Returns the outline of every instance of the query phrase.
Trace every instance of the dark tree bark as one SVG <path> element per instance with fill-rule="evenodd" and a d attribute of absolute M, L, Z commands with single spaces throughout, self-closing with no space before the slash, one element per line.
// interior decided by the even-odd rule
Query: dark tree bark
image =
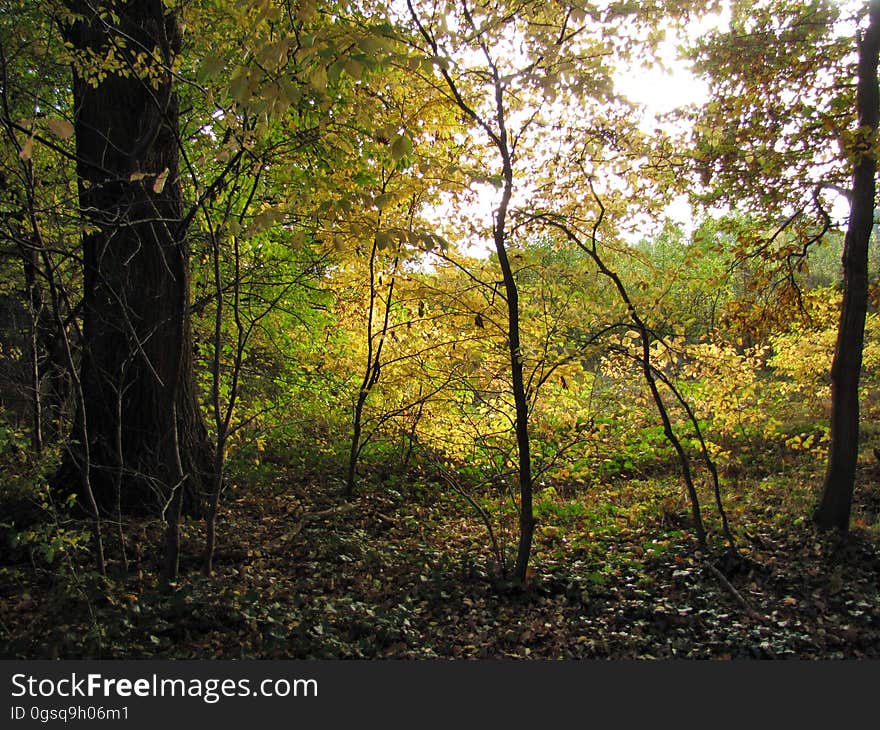
<path fill-rule="evenodd" d="M 502 163 L 502 181 L 501 198 L 493 219 L 493 240 L 502 275 L 507 311 L 507 340 L 510 363 L 510 382 L 515 414 L 514 430 L 517 447 L 517 474 L 519 486 L 519 536 L 513 577 L 521 585 L 526 586 L 535 527 L 533 500 L 534 487 L 530 449 L 529 398 L 524 377 L 520 330 L 519 290 L 508 255 L 508 225 L 509 207 L 514 191 L 513 152 L 507 128 L 508 114 L 505 104 L 506 85 L 502 80 L 488 47 L 481 42 L 480 47 L 491 75 L 494 98 L 494 113 L 484 118 L 466 102 L 455 81 L 445 68 L 440 71 L 456 103 L 464 114 L 485 132 L 489 142 L 500 155 Z M 436 40 L 420 20 L 411 0 L 407 0 L 409 11 L 420 33 L 436 56 L 439 50 Z M 475 37 L 480 36 L 466 3 L 462 7 L 463 14 Z"/>
<path fill-rule="evenodd" d="M 519 513 L 519 536 L 516 561 L 514 567 L 514 577 L 522 585 L 526 584 L 535 526 L 533 503 L 533 481 L 530 448 L 528 396 L 523 375 L 523 360 L 520 337 L 520 318 L 518 300 L 518 289 L 506 251 L 504 222 L 509 195 L 505 192 L 501 208 L 496 215 L 494 237 L 504 283 L 508 313 L 508 339 L 510 359 L 511 388 L 515 407 L 515 432 L 517 447 L 517 470 L 520 496 Z M 509 166 L 505 158 L 505 177 L 512 180 L 512 175 L 508 177 Z"/>
<path fill-rule="evenodd" d="M 369 289 L 367 325 L 367 355 L 361 384 L 355 404 L 345 489 L 345 496 L 349 499 L 354 497 L 356 486 L 358 461 L 366 441 L 362 440 L 364 408 L 370 393 L 381 377 L 382 351 L 389 329 L 391 310 L 399 261 L 399 256 L 394 259 L 391 270 L 391 279 L 384 302 L 381 326 L 374 332 L 374 312 L 376 303 L 379 298 L 376 273 L 377 257 L 379 253 L 378 242 L 374 239 L 371 250 L 369 262 Z"/>
<path fill-rule="evenodd" d="M 184 490 L 192 507 L 204 472 L 210 469 L 211 451 L 195 395 L 189 315 L 190 277 L 178 172 L 178 104 L 173 86 L 172 63 L 180 48 L 180 31 L 174 13 L 160 0 L 96 3 L 73 0 L 68 7 L 80 17 L 65 28 L 66 39 L 74 46 L 74 92 L 77 169 L 83 226 L 84 298 L 81 378 L 84 400 L 66 470 L 88 471 L 100 507 L 115 507 L 119 489 L 123 508 L 176 513 L 175 495 Z"/>
<path fill-rule="evenodd" d="M 850 213 L 843 255 L 844 293 L 834 357 L 831 370 L 831 387 L 832 403 L 829 456 L 822 497 L 814 515 L 815 522 L 819 528 L 848 530 L 858 454 L 859 422 L 859 383 L 861 370 L 868 296 L 868 250 L 872 231 L 876 189 L 877 160 L 873 150 L 880 113 L 880 92 L 878 88 L 878 52 L 880 48 L 880 0 L 872 0 L 869 11 L 870 21 L 868 29 L 859 41 L 856 103 L 860 129 L 870 131 L 859 148 L 854 170 Z"/>
<path fill-rule="evenodd" d="M 497 119 L 499 130 L 497 148 L 502 157 L 504 181 L 501 200 L 494 217 L 493 238 L 502 275 L 507 307 L 507 320 L 508 350 L 510 358 L 511 391 L 513 396 L 515 412 L 514 428 L 517 446 L 517 471 L 520 497 L 519 512 L 519 536 L 516 561 L 514 567 L 514 578 L 521 585 L 526 585 L 535 527 L 533 500 L 534 489 L 530 448 L 529 413 L 529 400 L 523 373 L 523 356 L 522 352 L 518 286 L 507 252 L 507 219 L 514 183 L 511 151 L 509 146 L 501 97 L 501 85 L 494 68 L 497 105 Z"/>

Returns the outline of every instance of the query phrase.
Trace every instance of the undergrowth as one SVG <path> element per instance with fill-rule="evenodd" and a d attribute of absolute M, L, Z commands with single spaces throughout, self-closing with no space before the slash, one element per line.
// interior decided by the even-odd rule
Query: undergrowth
<path fill-rule="evenodd" d="M 724 483 L 726 506 L 737 537 L 738 559 L 732 560 L 721 539 L 717 515 L 706 506 L 711 545 L 702 550 L 696 545 L 685 496 L 674 474 L 649 478 L 617 477 L 597 485 L 561 490 L 549 486 L 538 493 L 535 557 L 526 590 L 506 584 L 488 550 L 485 528 L 466 502 L 426 474 L 374 481 L 346 512 L 335 485 L 318 486 L 279 464 L 262 469 L 258 483 L 236 483 L 222 512 L 216 576 L 208 580 L 197 573 L 203 526 L 194 520 L 183 524 L 184 576 L 164 592 L 155 581 L 162 526 L 158 520 L 135 520 L 124 525 L 127 572 L 118 558 L 122 547 L 110 540 L 108 578 L 90 572 L 86 528 L 64 516 L 64 534 L 43 507 L 42 518 L 7 539 L 0 575 L 0 626 L 4 658 L 159 657 L 163 658 L 698 657 L 877 657 L 880 645 L 880 610 L 877 494 L 873 463 L 862 467 L 852 534 L 844 536 L 818 534 L 805 517 L 820 485 L 816 463 L 804 451 L 781 472 L 742 472 Z M 54 550 L 48 548 L 62 534 L 74 536 Z M 303 520 L 318 512 L 326 518 Z"/>

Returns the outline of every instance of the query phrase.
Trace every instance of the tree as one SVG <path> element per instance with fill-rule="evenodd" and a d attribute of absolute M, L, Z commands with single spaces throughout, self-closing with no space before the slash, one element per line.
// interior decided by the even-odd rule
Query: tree
<path fill-rule="evenodd" d="M 160 509 L 168 520 L 173 547 L 184 491 L 196 499 L 212 458 L 194 389 L 190 319 L 190 272 L 179 175 L 178 102 L 174 82 L 181 37 L 177 17 L 161 0 L 138 2 L 70 2 L 62 19 L 65 37 L 72 48 L 74 118 L 80 210 L 82 218 L 83 294 L 82 407 L 75 426 L 75 442 L 66 467 L 88 476 L 101 506 L 109 505 L 114 490 L 120 490 L 122 503 L 132 507 Z M 176 555 L 170 555 L 166 573 L 176 574 Z"/>
<path fill-rule="evenodd" d="M 514 406 L 513 426 L 517 448 L 517 473 L 519 489 L 519 538 L 514 573 L 515 580 L 525 584 L 535 524 L 533 509 L 533 481 L 529 431 L 529 398 L 524 377 L 524 354 L 521 346 L 519 290 L 508 254 L 509 240 L 509 208 L 514 190 L 514 171 L 513 166 L 515 139 L 508 130 L 510 93 L 499 69 L 495 50 L 490 48 L 490 38 L 474 19 L 469 5 L 466 1 L 461 7 L 460 21 L 465 36 L 472 37 L 472 53 L 480 54 L 485 62 L 481 89 L 478 84 L 475 101 L 468 101 L 462 94 L 460 81 L 453 77 L 441 62 L 439 68 L 449 94 L 461 111 L 482 133 L 498 158 L 498 182 L 500 186 L 500 198 L 493 213 L 492 240 L 502 275 L 503 296 L 506 306 L 510 388 Z M 408 1 L 411 16 L 428 58 L 437 58 L 446 52 L 435 30 L 426 25 L 417 9 Z M 483 93 L 487 99 L 479 99 Z"/>
<path fill-rule="evenodd" d="M 432 77 L 470 127 L 471 153 L 463 157 L 474 184 L 496 187 L 490 234 L 501 275 L 499 282 L 486 282 L 487 290 L 498 294 L 506 304 L 506 340 L 513 432 L 517 447 L 520 535 L 514 575 L 520 581 L 525 579 L 534 524 L 531 508 L 534 477 L 528 419 L 538 393 L 523 375 L 535 355 L 522 342 L 523 313 L 515 263 L 508 254 L 515 237 L 541 232 L 544 211 L 581 221 L 601 219 L 617 234 L 625 226 L 643 225 L 639 218 L 663 206 L 675 174 L 664 135 L 648 136 L 639 129 L 632 104 L 614 91 L 614 66 L 632 58 L 651 59 L 659 41 L 658 18 L 670 23 L 684 22 L 705 3 L 662 3 L 648 11 L 628 3 L 611 3 L 604 6 L 577 2 L 464 3 L 439 1 L 407 4 L 416 37 L 413 44 L 434 67 Z M 598 196 L 587 194 L 588 185 L 614 203 L 597 206 Z"/>
<path fill-rule="evenodd" d="M 23 303 L 29 330 L 20 338 L 27 350 L 26 379 L 20 381 L 28 401 L 33 451 L 39 456 L 45 443 L 51 443 L 64 398 L 64 369 L 51 309 L 53 290 L 64 277 L 60 263 L 71 253 L 68 243 L 75 228 L 70 217 L 55 207 L 45 205 L 40 193 L 47 187 L 63 198 L 63 191 L 69 193 L 73 184 L 71 159 L 65 139 L 72 131 L 58 113 L 67 106 L 66 92 L 70 70 L 58 60 L 60 40 L 46 19 L 23 4 L 6 4 L 0 35 L 0 125 L 7 143 L 0 169 L 2 188 L 2 256 L 14 260 L 20 268 L 19 277 L 4 269 L 4 283 L 24 292 L 17 299 Z M 36 111 L 45 110 L 45 118 L 33 119 Z M 63 320 L 69 313 L 60 314 Z"/>
<path fill-rule="evenodd" d="M 829 454 L 822 496 L 814 515 L 815 523 L 822 528 L 848 529 L 853 494 L 859 442 L 859 389 L 868 299 L 868 250 L 874 223 L 877 166 L 876 137 L 880 115 L 880 90 L 878 86 L 878 54 L 880 50 L 880 0 L 870 2 L 869 26 L 858 41 L 858 78 L 856 96 L 858 124 L 853 175 L 850 213 L 843 254 L 844 289 L 834 357 L 831 369 L 831 392 L 832 404 Z"/>
<path fill-rule="evenodd" d="M 861 5 L 848 16 L 845 6 L 821 0 L 797 3 L 775 1 L 733 4 L 730 30 L 702 39 L 695 52 L 696 66 L 712 83 L 712 100 L 699 112 L 695 126 L 695 167 L 704 181 L 703 199 L 715 203 L 722 201 L 754 216 L 757 224 L 736 243 L 737 258 L 761 261 L 766 275 L 759 285 L 775 291 L 775 306 L 790 313 L 800 306 L 798 275 L 805 269 L 810 248 L 835 231 L 830 194 L 844 194 L 851 203 L 843 257 L 843 298 L 832 374 L 831 441 L 822 498 L 814 516 L 817 526 L 847 529 L 858 455 L 859 408 L 858 396 L 868 292 L 867 267 L 868 246 L 873 224 L 876 166 L 874 149 L 877 120 L 877 3 Z M 861 22 L 868 10 L 869 27 L 859 40 L 856 63 L 846 21 Z M 847 188 L 847 174 L 851 174 L 852 189 Z"/>

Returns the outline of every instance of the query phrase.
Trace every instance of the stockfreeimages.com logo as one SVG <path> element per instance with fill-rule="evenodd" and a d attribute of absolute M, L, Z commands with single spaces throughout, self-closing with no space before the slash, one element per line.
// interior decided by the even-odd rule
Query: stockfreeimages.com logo
<path fill-rule="evenodd" d="M 97 697 L 107 699 L 126 698 L 184 697 L 199 698 L 210 705 L 224 698 L 245 697 L 265 698 L 276 697 L 318 697 L 318 682 L 312 678 L 250 680 L 246 678 L 237 679 L 161 678 L 154 674 L 136 679 L 109 677 L 96 673 L 81 675 L 74 672 L 62 678 L 40 678 L 20 672 L 12 676 L 12 697 L 19 698 L 24 697 L 50 699 L 93 698 Z"/>

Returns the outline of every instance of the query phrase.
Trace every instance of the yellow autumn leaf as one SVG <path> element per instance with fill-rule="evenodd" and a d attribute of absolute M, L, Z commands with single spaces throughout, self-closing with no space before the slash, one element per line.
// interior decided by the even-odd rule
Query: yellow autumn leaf
<path fill-rule="evenodd" d="M 413 150 L 413 142 L 407 135 L 399 135 L 393 142 L 391 148 L 392 157 L 396 162 L 404 157 L 412 154 Z"/>
<path fill-rule="evenodd" d="M 321 66 L 315 69 L 309 76 L 309 82 L 311 86 L 320 91 L 326 90 L 328 83 L 328 78 L 327 69 Z"/>
<path fill-rule="evenodd" d="M 68 120 L 51 118 L 47 120 L 47 125 L 51 133 L 63 140 L 68 140 L 74 135 L 74 127 Z"/>
<path fill-rule="evenodd" d="M 25 142 L 22 147 L 19 153 L 19 158 L 23 161 L 27 161 L 31 159 L 32 154 L 34 137 L 30 136 Z"/>
<path fill-rule="evenodd" d="M 157 175 L 153 185 L 153 192 L 157 194 L 161 193 L 163 190 L 170 172 L 167 166 L 162 172 Z"/>

